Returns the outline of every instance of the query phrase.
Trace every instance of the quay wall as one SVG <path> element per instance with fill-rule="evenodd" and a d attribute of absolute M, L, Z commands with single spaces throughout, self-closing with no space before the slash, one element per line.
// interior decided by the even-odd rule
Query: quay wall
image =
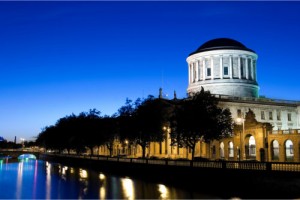
<path fill-rule="evenodd" d="M 219 162 L 212 161 L 194 162 L 200 166 L 185 165 L 186 162 L 178 162 L 175 166 L 173 161 L 167 161 L 170 163 L 164 164 L 158 164 L 159 162 L 146 159 L 115 159 L 111 158 L 103 159 L 95 159 L 80 157 L 41 154 L 40 159 L 52 162 L 56 162 L 64 165 L 92 169 L 101 172 L 121 176 L 126 176 L 139 179 L 182 187 L 194 190 L 206 191 L 213 194 L 217 194 L 223 198 L 233 198 L 233 193 L 241 198 L 267 198 L 271 199 L 278 198 L 284 199 L 289 198 L 300 198 L 300 172 L 294 171 L 275 171 L 263 169 L 244 169 L 236 168 L 228 169 L 225 161 Z M 238 161 L 232 164 L 239 164 Z M 249 166 L 252 166 L 249 161 Z"/>

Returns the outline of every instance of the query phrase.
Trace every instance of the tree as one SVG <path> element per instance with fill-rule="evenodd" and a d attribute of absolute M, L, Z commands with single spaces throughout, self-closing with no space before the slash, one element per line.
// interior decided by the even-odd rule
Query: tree
<path fill-rule="evenodd" d="M 180 101 L 175 105 L 174 114 L 171 120 L 171 145 L 177 144 L 180 147 L 190 148 L 192 152 L 192 159 L 194 158 L 195 148 L 197 142 L 202 141 L 210 141 L 210 140 L 228 136 L 232 131 L 232 123 L 231 114 L 228 109 L 223 110 L 217 106 L 218 102 L 216 98 L 202 88 L 200 92 L 196 93 L 189 98 Z"/>
<path fill-rule="evenodd" d="M 119 132 L 117 123 L 117 119 L 114 117 L 113 117 L 106 116 L 101 119 L 101 126 L 100 132 L 101 138 L 101 142 L 98 141 L 100 145 L 104 144 L 106 146 L 110 153 L 110 156 L 112 156 L 115 139 L 118 138 L 118 134 Z"/>
<path fill-rule="evenodd" d="M 142 157 L 145 158 L 146 152 L 146 147 L 148 147 L 151 142 L 162 142 L 165 138 L 165 131 L 162 129 L 169 120 L 172 109 L 172 104 L 167 100 L 159 98 L 154 98 L 153 96 L 149 96 L 149 97 L 139 104 L 136 109 L 132 116 L 133 123 L 130 125 L 134 127 L 132 127 L 132 131 L 128 137 L 138 145 L 142 146 Z"/>
<path fill-rule="evenodd" d="M 118 139 L 122 142 L 124 143 L 126 140 L 130 146 L 131 145 L 135 146 L 137 145 L 135 139 L 134 134 L 131 133 L 133 133 L 137 130 L 136 129 L 134 118 L 135 120 L 134 116 L 137 108 L 141 103 L 141 99 L 139 98 L 135 100 L 135 102 L 127 98 L 124 106 L 122 106 L 119 110 L 118 108 L 118 112 L 116 115 L 117 124 L 119 129 Z"/>

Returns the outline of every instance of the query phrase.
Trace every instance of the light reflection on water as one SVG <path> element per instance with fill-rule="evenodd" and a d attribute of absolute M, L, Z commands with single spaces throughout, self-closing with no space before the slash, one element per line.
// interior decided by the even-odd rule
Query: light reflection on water
<path fill-rule="evenodd" d="M 35 160 L 28 160 L 28 161 L 13 163 L 4 163 L 0 161 L 0 188 L 7 188 L 0 194 L 0 198 L 33 199 L 64 199 L 68 198 L 77 199 L 126 199 L 130 200 L 137 199 L 174 199 L 211 198 L 200 193 L 190 192 L 161 184 L 150 183 L 143 181 L 126 177 L 120 177 L 85 169 L 71 167 L 54 163 Z"/>

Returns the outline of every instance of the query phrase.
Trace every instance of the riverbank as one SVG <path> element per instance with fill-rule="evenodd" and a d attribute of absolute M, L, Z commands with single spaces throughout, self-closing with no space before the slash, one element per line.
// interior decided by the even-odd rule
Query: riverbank
<path fill-rule="evenodd" d="M 41 159 L 53 162 L 57 162 L 65 165 L 77 167 L 87 168 L 121 176 L 127 176 L 154 182 L 160 182 L 165 184 L 169 184 L 191 190 L 192 191 L 206 191 L 211 194 L 227 199 L 236 197 L 244 199 L 246 198 L 257 199 L 265 198 L 272 199 L 294 199 L 300 197 L 300 172 L 271 171 L 249 170 L 226 169 L 218 168 L 198 168 L 187 166 L 176 166 L 138 163 L 120 162 L 115 162 L 107 160 L 96 160 L 84 158 L 68 157 L 64 157 L 52 155 L 42 155 Z"/>

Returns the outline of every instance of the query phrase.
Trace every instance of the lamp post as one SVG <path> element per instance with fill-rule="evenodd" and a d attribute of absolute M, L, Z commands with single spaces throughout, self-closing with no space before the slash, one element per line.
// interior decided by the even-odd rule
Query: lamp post
<path fill-rule="evenodd" d="M 129 156 L 127 155 L 131 156 L 128 154 L 132 152 L 129 152 L 128 140 L 126 138 L 125 143 L 126 147 L 125 145 L 126 151 L 126 155 Z"/>
<path fill-rule="evenodd" d="M 239 162 L 241 159 L 242 154 L 243 156 L 242 160 L 243 160 L 245 156 L 245 152 L 243 151 L 245 151 L 243 147 L 244 136 L 245 126 L 244 124 L 245 120 L 244 118 L 238 117 L 236 120 L 237 124 L 241 125 L 242 123 L 242 132 L 240 132 L 240 141 L 239 156 Z"/>
<path fill-rule="evenodd" d="M 169 127 L 165 126 L 163 126 L 163 129 L 166 133 L 165 148 L 165 157 L 166 155 L 169 159 L 169 136 L 171 129 Z"/>

